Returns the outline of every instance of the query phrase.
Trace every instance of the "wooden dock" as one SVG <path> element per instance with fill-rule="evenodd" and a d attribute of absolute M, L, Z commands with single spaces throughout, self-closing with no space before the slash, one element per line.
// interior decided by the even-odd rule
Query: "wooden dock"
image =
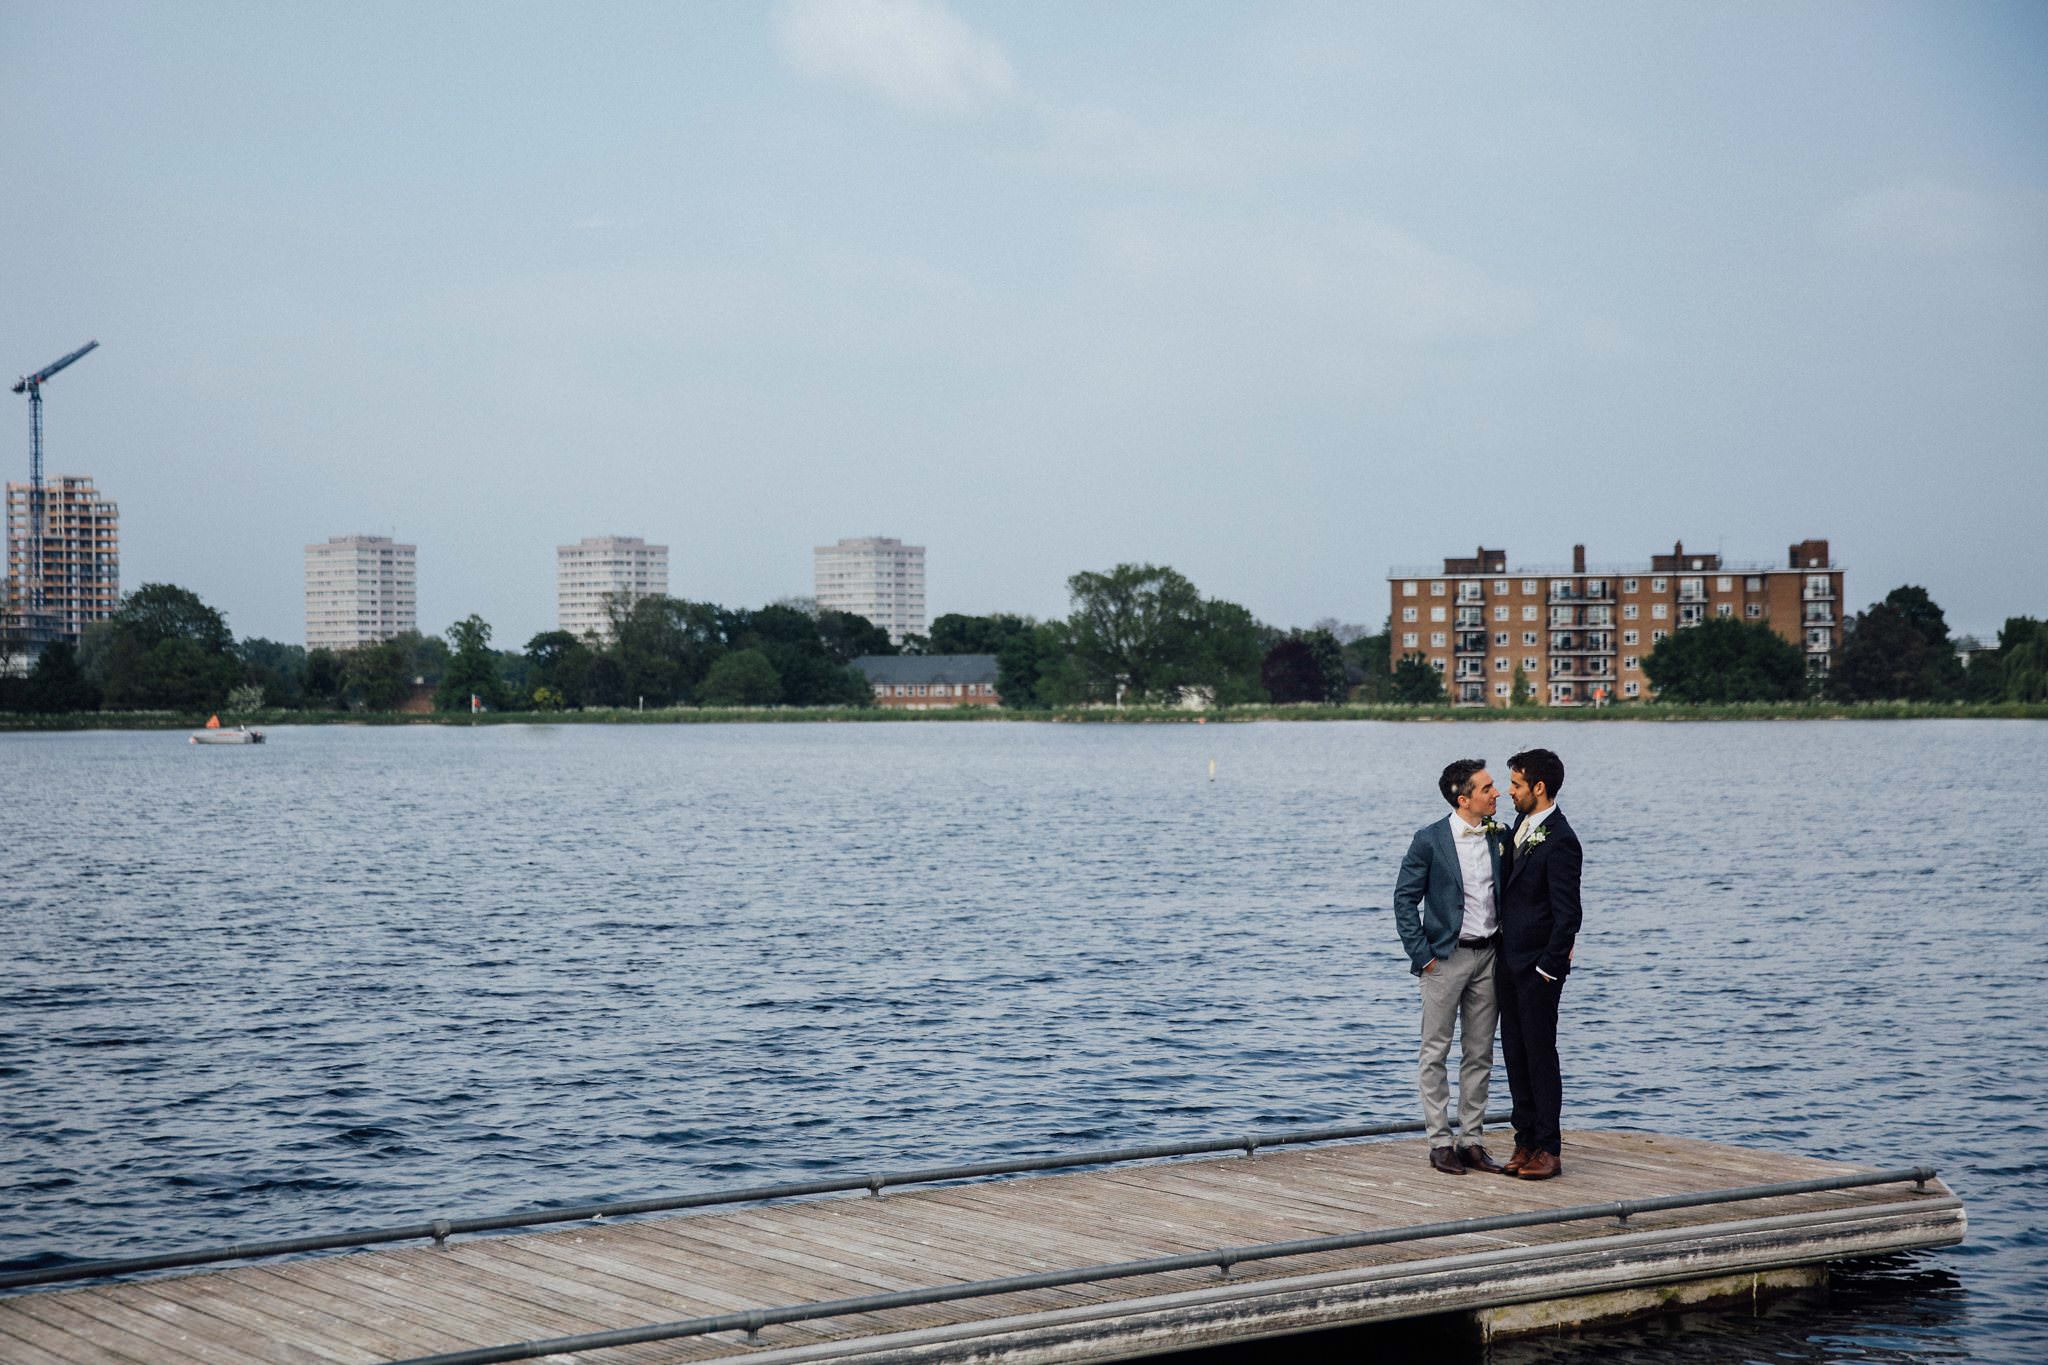
<path fill-rule="evenodd" d="M 1431 1172 L 1420 1140 L 1361 1142 L 797 1201 L 346 1254 L 0 1298 L 0 1358 L 18 1365 L 90 1361 L 158 1365 L 380 1362 L 729 1313 L 1377 1229 L 1854 1174 L 1870 1168 L 1647 1133 L 1569 1132 L 1563 1178 L 1543 1183 Z M 546 1357 L 586 1365 L 636 1365 L 742 1357 L 770 1362 L 1100 1361 L 1448 1312 L 1473 1313 L 1496 1329 L 1575 1322 L 1647 1296 L 1671 1301 L 1747 1289 L 1835 1260 L 1959 1242 L 1966 1226 L 1961 1202 L 1937 1179 L 1856 1188 L 1478 1233 L 1131 1277 L 812 1320 Z"/>

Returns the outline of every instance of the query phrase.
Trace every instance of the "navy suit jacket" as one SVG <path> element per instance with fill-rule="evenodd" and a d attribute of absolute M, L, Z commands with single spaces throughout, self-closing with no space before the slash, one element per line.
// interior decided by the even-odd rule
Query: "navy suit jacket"
<path fill-rule="evenodd" d="M 1401 865 L 1394 894 L 1394 915 L 1401 942 L 1411 962 L 1411 973 L 1420 975 L 1431 959 L 1448 959 L 1456 946 L 1466 905 L 1461 866 L 1447 819 L 1439 819 L 1415 832 Z M 1491 853 L 1498 919 L 1499 889 L 1502 885 L 1506 832 L 1486 836 Z"/>
<path fill-rule="evenodd" d="M 1510 970 L 1523 971 L 1538 968 L 1561 982 L 1569 972 L 1573 947 L 1582 922 L 1581 892 L 1582 846 L 1561 809 L 1553 808 L 1540 827 L 1545 836 L 1531 848 L 1517 849 L 1509 838 L 1508 870 L 1500 892 L 1501 960 Z"/>

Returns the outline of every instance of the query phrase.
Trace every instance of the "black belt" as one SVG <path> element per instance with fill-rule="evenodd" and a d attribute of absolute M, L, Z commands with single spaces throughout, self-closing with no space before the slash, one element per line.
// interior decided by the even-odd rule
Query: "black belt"
<path fill-rule="evenodd" d="M 1474 938 L 1460 937 L 1458 941 L 1460 946 L 1476 948 L 1492 946 L 1500 936 L 1497 930 L 1494 934 L 1481 938 Z"/>

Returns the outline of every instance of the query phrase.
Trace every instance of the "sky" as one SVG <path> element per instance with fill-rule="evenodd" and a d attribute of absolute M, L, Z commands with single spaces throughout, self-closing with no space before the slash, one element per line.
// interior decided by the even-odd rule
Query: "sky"
<path fill-rule="evenodd" d="M 237 634 L 303 639 L 303 546 L 350 532 L 416 543 L 422 630 L 480 613 L 506 648 L 553 626 L 554 546 L 613 533 L 669 545 L 671 593 L 743 607 L 810 592 L 812 546 L 884 534 L 927 547 L 929 611 L 1065 614 L 1068 576 L 1129 561 L 1166 564 L 1278 626 L 1383 620 L 1389 568 L 1505 546 L 1513 563 L 1637 563 L 1673 544 L 1779 563 L 1794 540 L 1829 538 L 1856 608 L 1907 582 L 1927 587 L 1959 632 L 2048 608 L 2048 80 L 2048 6 L 2032 3 L 1144 4 L 859 0 L 668 4 L 0 4 L 0 369 L 10 382 L 94 338 L 102 347 L 45 388 L 48 471 L 91 475 L 121 505 L 122 587 L 173 581 L 225 611 Z M 6 394 L 0 468 L 27 478 L 27 401 Z"/>

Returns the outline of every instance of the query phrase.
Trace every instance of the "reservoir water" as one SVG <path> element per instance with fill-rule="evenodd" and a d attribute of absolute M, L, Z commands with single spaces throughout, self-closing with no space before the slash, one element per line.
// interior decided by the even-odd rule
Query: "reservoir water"
<path fill-rule="evenodd" d="M 1433 776 L 1452 757 L 1489 758 L 1544 744 L 1568 764 L 1561 801 L 1586 843 L 1586 922 L 1561 1018 L 1566 1127 L 1639 1127 L 1887 1166 L 1931 1162 L 1968 1204 L 1971 1235 L 1958 1249 L 1841 1268 L 1826 1293 L 1491 1349 L 1489 1361 L 2048 1359 L 2048 834 L 2031 781 L 2048 769 L 2048 724 L 1940 721 L 1674 724 L 835 725 L 279 728 L 262 748 L 198 749 L 171 733 L 0 735 L 0 1267 L 155 1251 L 437 1216 L 1104 1145 L 1413 1116 L 1417 1002 L 1387 907 L 1408 833 L 1444 813 Z"/>

